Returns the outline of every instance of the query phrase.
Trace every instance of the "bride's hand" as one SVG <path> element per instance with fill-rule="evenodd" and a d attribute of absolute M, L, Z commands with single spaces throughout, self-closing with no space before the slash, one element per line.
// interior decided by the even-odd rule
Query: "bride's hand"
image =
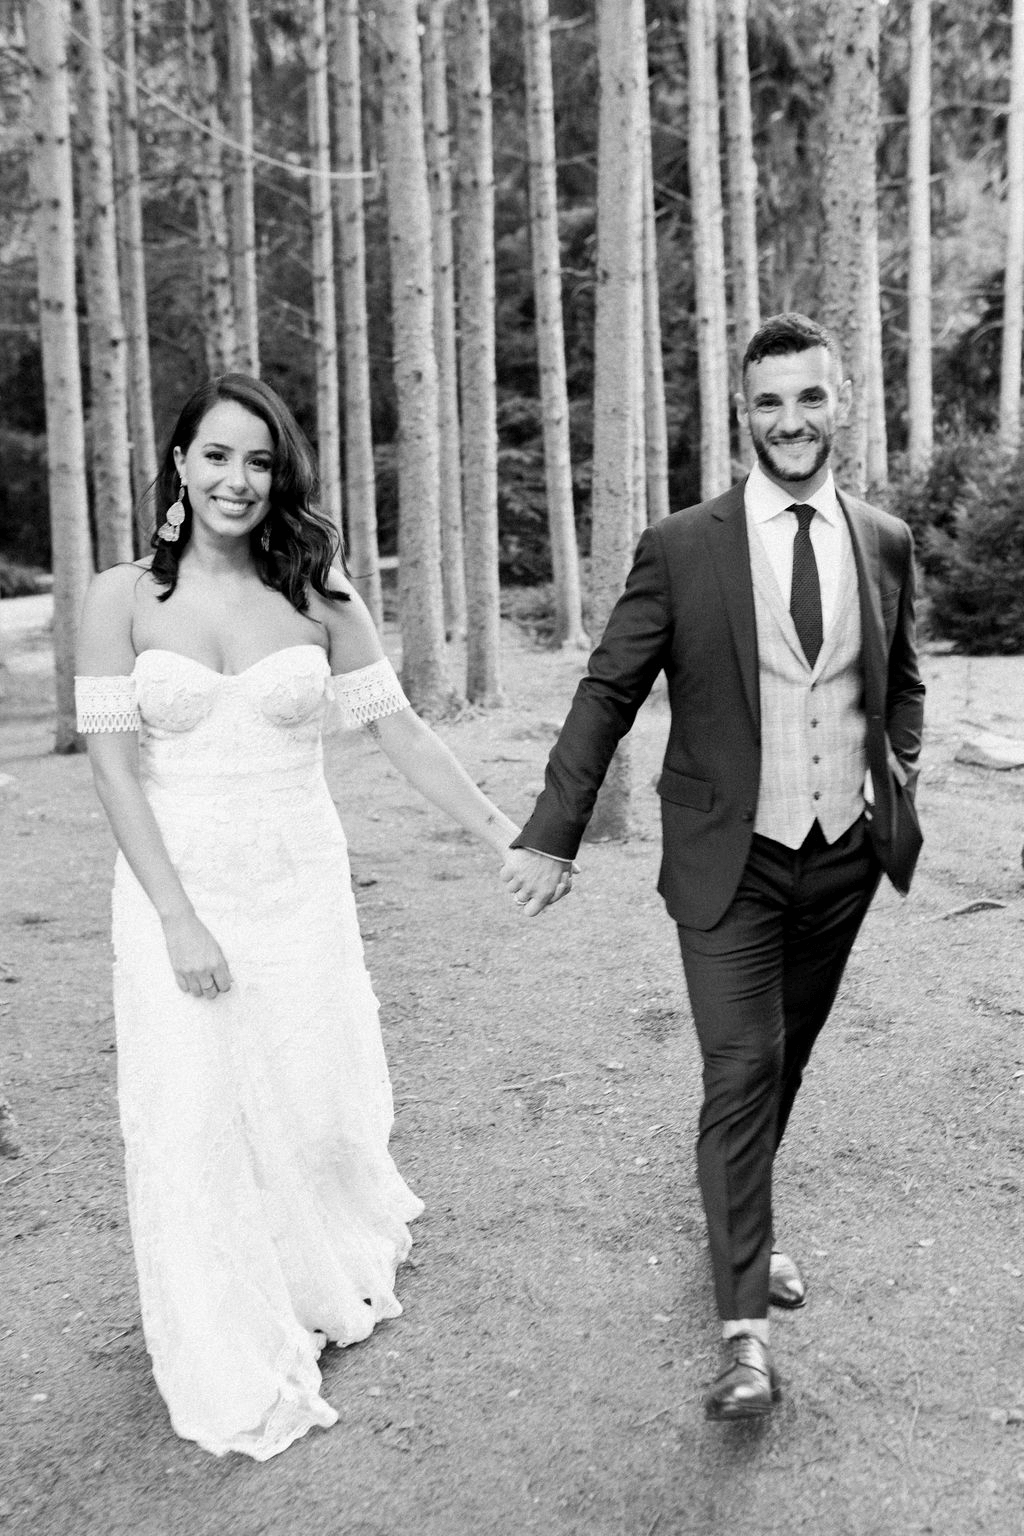
<path fill-rule="evenodd" d="M 226 958 L 210 932 L 193 912 L 164 919 L 164 933 L 169 956 L 179 988 L 197 998 L 204 997 L 211 1000 L 231 988 L 232 979 Z"/>

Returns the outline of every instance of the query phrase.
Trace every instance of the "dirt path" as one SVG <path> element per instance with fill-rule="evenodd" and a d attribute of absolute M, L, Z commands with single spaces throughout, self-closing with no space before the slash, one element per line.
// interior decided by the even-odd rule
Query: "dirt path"
<path fill-rule="evenodd" d="M 1024 1530 L 1024 1037 L 1024 778 L 955 764 L 964 719 L 1024 737 L 1024 660 L 929 657 L 930 733 L 921 801 L 929 839 L 912 900 L 880 894 L 798 1104 L 778 1178 L 779 1231 L 805 1263 L 812 1292 L 808 1309 L 774 1324 L 785 1401 L 761 1430 L 705 1424 L 699 1392 L 713 1365 L 715 1328 L 692 1147 L 699 1073 L 672 930 L 654 889 L 659 838 L 653 778 L 668 723 L 663 697 L 645 707 L 636 730 L 637 834 L 630 844 L 589 848 L 573 898 L 534 923 L 517 917 L 495 886 L 489 860 L 411 794 L 363 737 L 330 739 L 330 781 L 349 835 L 369 961 L 381 1002 L 398 1109 L 394 1155 L 427 1206 L 400 1289 L 406 1312 L 360 1347 L 324 1356 L 325 1391 L 342 1418 L 265 1466 L 212 1458 L 174 1437 L 152 1382 L 141 1336 L 122 1190 L 106 936 L 111 847 L 82 758 L 54 759 L 46 646 L 32 630 L 17 636 L 0 740 L 0 1080 L 19 1117 L 23 1157 L 0 1163 L 3 1254 L 0 1324 L 0 1523 L 11 1536 L 308 1536 L 660 1536 L 800 1532 L 813 1536 L 1019 1536 Z M 514 815 L 526 813 L 579 666 L 508 634 L 506 708 L 444 729 L 465 764 Z M 948 916 L 981 900 L 1004 904 Z"/>

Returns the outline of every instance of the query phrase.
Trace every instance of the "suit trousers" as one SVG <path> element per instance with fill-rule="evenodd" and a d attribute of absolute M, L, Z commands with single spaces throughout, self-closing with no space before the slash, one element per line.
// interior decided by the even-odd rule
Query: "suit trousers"
<path fill-rule="evenodd" d="M 812 1047 L 832 1007 L 850 951 L 882 873 L 869 839 L 865 817 L 861 817 L 831 846 L 816 823 L 798 851 L 756 833 L 740 884 L 726 913 L 710 931 L 678 926 L 684 971 L 703 1062 L 704 1094 L 697 1145 L 698 1176 L 705 1208 L 718 1309 L 722 1319 L 766 1317 L 772 1240 L 772 1166 Z"/>

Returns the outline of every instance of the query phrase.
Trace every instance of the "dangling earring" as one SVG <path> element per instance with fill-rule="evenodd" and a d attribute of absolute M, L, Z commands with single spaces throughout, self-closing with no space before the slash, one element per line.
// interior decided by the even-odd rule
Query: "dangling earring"
<path fill-rule="evenodd" d="M 180 488 L 177 501 L 168 509 L 164 523 L 157 529 L 157 537 L 168 543 L 179 541 L 179 530 L 185 519 L 184 497 L 186 489 L 185 481 L 181 481 Z"/>
<path fill-rule="evenodd" d="M 265 520 L 262 530 L 260 541 L 262 548 L 265 553 L 269 553 L 271 544 L 270 521 L 269 518 Z"/>

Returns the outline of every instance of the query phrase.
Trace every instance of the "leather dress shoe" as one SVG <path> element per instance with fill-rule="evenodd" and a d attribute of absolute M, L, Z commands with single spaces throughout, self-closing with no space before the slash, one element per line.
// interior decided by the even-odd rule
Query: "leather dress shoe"
<path fill-rule="evenodd" d="M 806 1287 L 799 1269 L 795 1262 L 783 1253 L 773 1250 L 770 1259 L 769 1284 L 769 1304 L 779 1309 L 794 1310 L 803 1307 L 806 1302 Z"/>
<path fill-rule="evenodd" d="M 751 1334 L 740 1334 L 722 1342 L 722 1370 L 705 1397 L 705 1411 L 708 1418 L 718 1420 L 731 1420 L 766 1416 L 781 1394 L 767 1344 Z"/>

